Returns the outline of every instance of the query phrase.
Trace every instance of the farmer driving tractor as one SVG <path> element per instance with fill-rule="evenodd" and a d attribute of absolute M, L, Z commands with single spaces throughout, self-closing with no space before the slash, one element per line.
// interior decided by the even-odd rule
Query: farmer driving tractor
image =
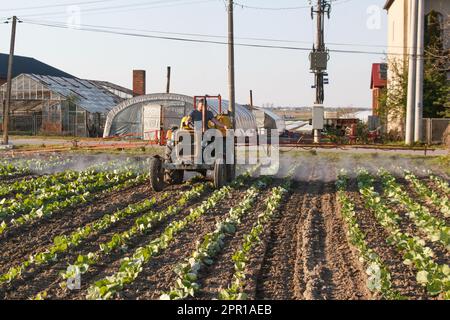
<path fill-rule="evenodd" d="M 219 188 L 234 178 L 235 174 L 234 164 L 226 164 L 225 162 L 227 151 L 225 138 L 227 138 L 228 130 L 233 128 L 229 114 L 222 114 L 222 99 L 220 95 L 218 96 L 198 96 L 194 97 L 194 102 L 195 110 L 191 111 L 188 115 L 182 118 L 180 129 L 174 128 L 167 132 L 167 140 L 164 157 L 156 156 L 150 160 L 150 181 L 152 189 L 156 191 L 161 191 L 168 184 L 177 184 L 183 182 L 184 172 L 188 171 L 201 173 L 203 176 L 207 176 L 207 171 L 212 171 L 215 188 Z M 201 122 L 201 132 L 203 137 L 208 129 L 218 129 L 222 134 L 223 143 L 221 145 L 224 151 L 216 153 L 214 148 L 213 163 L 203 161 L 203 156 L 201 163 L 197 163 L 198 155 L 203 155 L 203 151 L 210 145 L 216 141 L 217 137 L 212 137 L 212 140 L 201 141 L 200 150 L 197 149 L 194 130 L 199 130 L 198 125 Z M 174 148 L 184 141 L 182 134 L 191 136 L 190 147 L 185 150 L 192 150 L 186 154 L 184 148 L 180 150 Z M 208 99 L 218 99 L 218 114 L 216 117 L 208 108 Z M 174 150 L 176 151 L 174 159 Z"/>

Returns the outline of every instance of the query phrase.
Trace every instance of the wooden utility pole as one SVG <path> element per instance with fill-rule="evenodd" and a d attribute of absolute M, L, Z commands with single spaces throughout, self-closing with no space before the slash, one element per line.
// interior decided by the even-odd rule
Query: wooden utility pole
<path fill-rule="evenodd" d="M 229 0 L 228 11 L 228 76 L 229 98 L 229 109 L 230 115 L 233 125 L 233 129 L 235 129 L 235 81 L 234 58 L 234 22 L 233 13 L 234 5 L 233 0 Z"/>
<path fill-rule="evenodd" d="M 228 75 L 229 97 L 229 113 L 231 120 L 232 125 L 234 130 L 236 130 L 236 124 L 235 101 L 235 80 L 234 57 L 234 9 L 234 4 L 233 0 L 229 0 L 228 3 Z M 235 175 L 236 157 L 235 148 L 235 144 L 233 140 L 233 146 L 234 164 L 231 166 L 233 171 L 228 173 L 232 176 L 228 178 L 234 179 Z"/>
<path fill-rule="evenodd" d="M 17 17 L 13 15 L 12 22 L 12 27 L 10 47 L 10 53 L 8 62 L 7 83 L 7 89 L 5 103 L 3 118 L 3 144 L 8 146 L 9 142 L 8 129 L 9 123 L 9 118 L 11 99 L 12 77 L 13 65 L 16 31 Z"/>
<path fill-rule="evenodd" d="M 167 68 L 167 82 L 166 93 L 170 93 L 170 89 L 171 77 L 171 68 L 169 65 Z"/>

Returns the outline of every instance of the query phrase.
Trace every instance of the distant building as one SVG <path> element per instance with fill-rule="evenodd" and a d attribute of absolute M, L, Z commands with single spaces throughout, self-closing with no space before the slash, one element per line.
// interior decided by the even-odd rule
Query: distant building
<path fill-rule="evenodd" d="M 387 84 L 387 63 L 374 63 L 372 66 L 371 79 L 371 83 L 370 88 L 372 91 L 372 116 L 378 116 L 379 106 L 379 100 L 382 93 L 382 90 L 386 88 Z"/>
<path fill-rule="evenodd" d="M 74 76 L 42 62 L 33 58 L 29 57 L 19 56 L 15 55 L 14 60 L 12 78 L 14 78 L 21 74 L 26 73 L 40 75 L 60 77 L 70 78 L 74 78 Z M 7 80 L 7 76 L 9 55 L 0 53 L 0 85 L 4 84 Z"/>

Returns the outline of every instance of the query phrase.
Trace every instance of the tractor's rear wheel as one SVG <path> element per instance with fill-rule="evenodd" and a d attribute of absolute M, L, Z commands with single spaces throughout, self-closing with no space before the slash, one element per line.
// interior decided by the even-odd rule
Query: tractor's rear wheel
<path fill-rule="evenodd" d="M 164 188 L 164 172 L 162 168 L 162 161 L 159 157 L 155 157 L 150 160 L 149 176 L 150 178 L 150 184 L 152 189 L 157 192 L 162 191 Z"/>
<path fill-rule="evenodd" d="M 226 172 L 226 166 L 223 162 L 223 160 L 216 160 L 214 168 L 214 187 L 217 189 L 221 188 L 225 185 L 227 181 Z"/>

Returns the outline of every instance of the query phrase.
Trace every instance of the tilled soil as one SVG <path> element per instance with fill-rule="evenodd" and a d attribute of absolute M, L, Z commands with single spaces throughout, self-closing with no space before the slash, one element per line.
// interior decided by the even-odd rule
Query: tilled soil
<path fill-rule="evenodd" d="M 131 228 L 136 218 L 142 216 L 145 212 L 130 216 L 124 219 L 99 233 L 95 233 L 87 239 L 78 247 L 70 249 L 69 251 L 59 255 L 58 260 L 55 264 L 49 264 L 30 268 L 20 279 L 15 281 L 10 285 L 4 288 L 0 288 L 0 296 L 4 296 L 9 299 L 16 299 L 29 298 L 40 292 L 45 290 L 50 298 L 57 297 L 60 292 L 54 291 L 58 289 L 60 281 L 59 272 L 66 270 L 67 266 L 75 261 L 78 255 L 98 251 L 100 243 L 104 243 L 111 240 L 112 236 L 117 233 L 122 232 Z M 157 201 L 156 205 L 153 209 L 154 211 L 163 210 L 168 206 L 174 204 L 179 197 L 179 192 L 190 187 L 188 186 L 178 186 L 170 188 L 173 190 L 168 191 L 170 196 L 164 201 Z M 84 281 L 89 278 L 90 274 L 83 278 Z M 95 274 L 96 266 L 93 266 L 92 270 Z M 146 238 L 145 234 L 140 238 Z"/>
<path fill-rule="evenodd" d="M 257 220 L 258 215 L 264 212 L 266 208 L 265 201 L 270 195 L 274 185 L 270 185 L 267 190 L 261 193 L 256 200 L 254 206 L 251 211 L 246 214 L 239 225 L 237 231 L 234 235 L 227 235 L 224 241 L 225 243 L 225 247 L 221 253 L 217 256 L 213 265 L 204 269 L 199 278 L 198 282 L 201 288 L 200 292 L 196 295 L 196 299 L 209 300 L 218 298 L 218 295 L 221 289 L 226 289 L 232 280 L 234 269 L 234 264 L 232 257 L 235 252 L 240 249 L 243 241 L 243 237 L 250 232 Z"/>
<path fill-rule="evenodd" d="M 262 243 L 253 248 L 248 266 L 245 291 L 250 299 L 321 300 L 355 300 L 380 298 L 368 291 L 365 266 L 359 261 L 357 251 L 348 243 L 346 226 L 341 215 L 336 195 L 334 167 L 324 170 L 316 164 L 305 164 L 296 175 L 297 180 L 290 192 L 283 200 L 277 216 L 267 225 L 261 237 Z M 210 190 L 203 197 L 186 205 L 180 214 L 169 218 L 154 226 L 146 233 L 131 239 L 127 247 L 107 255 L 97 264 L 93 265 L 81 280 L 81 290 L 72 291 L 59 288 L 59 273 L 75 260 L 78 255 L 98 250 L 99 244 L 110 240 L 113 234 L 127 230 L 139 215 L 127 218 L 104 231 L 91 237 L 81 245 L 58 257 L 58 261 L 45 266 L 30 269 L 20 278 L 7 285 L 0 285 L 0 299 L 27 299 L 45 290 L 49 299 L 85 299 L 87 289 L 92 283 L 117 272 L 123 258 L 131 256 L 136 249 L 148 243 L 160 235 L 169 223 L 184 217 L 210 195 Z M 38 221 L 31 226 L 11 230 L 0 237 L 0 243 L 4 249 L 0 258 L 0 274 L 21 262 L 30 254 L 38 252 L 49 245 L 56 235 L 67 234 L 109 213 L 158 194 L 151 192 L 147 184 L 118 192 L 102 195 L 98 201 L 56 214 L 49 218 Z M 189 257 L 201 239 L 216 228 L 216 224 L 226 216 L 230 209 L 242 201 L 249 184 L 238 190 L 233 190 L 231 196 L 177 235 L 169 247 L 145 264 L 143 270 L 132 284 L 126 286 L 115 298 L 120 299 L 158 299 L 162 293 L 169 291 L 176 281 L 175 267 Z M 365 207 L 354 178 L 349 181 L 348 194 L 354 202 L 359 224 L 369 245 L 382 259 L 391 272 L 393 287 L 404 296 L 413 299 L 431 299 L 416 281 L 416 273 L 413 267 L 404 265 L 402 256 L 394 247 L 386 242 L 389 234 L 377 221 L 373 212 Z M 234 271 L 232 256 L 242 243 L 243 236 L 250 231 L 259 214 L 265 210 L 265 199 L 269 196 L 271 188 L 283 182 L 275 179 L 265 190 L 261 191 L 252 208 L 243 218 L 236 233 L 225 238 L 223 250 L 216 256 L 212 265 L 201 269 L 198 281 L 201 288 L 194 299 L 216 299 L 219 291 L 230 284 Z M 390 203 L 391 208 L 402 215 L 401 230 L 425 238 L 407 217 L 403 207 Z M 169 199 L 159 202 L 155 210 L 163 210 L 175 202 L 181 191 L 191 187 L 186 185 L 171 187 Z M 438 263 L 449 263 L 449 256 L 438 244 L 426 242 L 435 252 Z M 376 185 L 376 191 L 382 192 L 379 180 Z M 406 189 L 413 196 L 412 190 Z"/>
<path fill-rule="evenodd" d="M 231 197 L 223 200 L 212 210 L 202 217 L 195 223 L 191 225 L 177 236 L 175 241 L 160 255 L 151 260 L 145 267 L 143 271 L 136 280 L 121 293 L 119 299 L 159 299 L 160 295 L 170 290 L 176 280 L 176 275 L 173 270 L 175 266 L 182 262 L 195 250 L 197 244 L 206 234 L 215 230 L 217 222 L 221 221 L 229 212 L 231 208 L 235 206 L 244 199 L 245 194 L 244 189 L 232 191 Z"/>
<path fill-rule="evenodd" d="M 330 299 L 367 299 L 369 294 L 366 288 L 364 274 L 347 241 L 341 217 L 337 214 L 335 190 L 332 182 L 325 183 L 319 180 L 314 169 L 308 182 L 298 182 L 299 186 L 294 191 L 282 209 L 282 216 L 278 220 L 269 238 L 265 257 L 261 271 L 256 281 L 256 299 L 311 299 L 315 300 Z"/>

